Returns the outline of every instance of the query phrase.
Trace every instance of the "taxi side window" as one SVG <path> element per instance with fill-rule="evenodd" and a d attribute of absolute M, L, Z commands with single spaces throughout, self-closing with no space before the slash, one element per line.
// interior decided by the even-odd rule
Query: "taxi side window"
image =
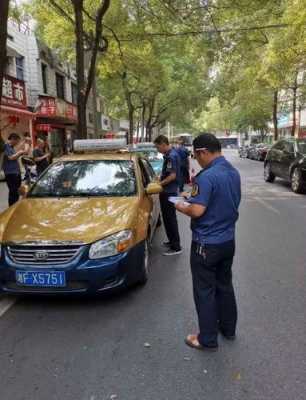
<path fill-rule="evenodd" d="M 139 161 L 140 170 L 141 168 L 142 178 L 143 186 L 146 187 L 151 181 L 150 176 L 145 166 L 145 160 L 141 159 Z"/>

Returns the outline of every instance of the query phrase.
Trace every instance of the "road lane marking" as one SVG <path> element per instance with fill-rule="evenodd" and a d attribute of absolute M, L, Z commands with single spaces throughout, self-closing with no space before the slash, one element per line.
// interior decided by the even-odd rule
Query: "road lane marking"
<path fill-rule="evenodd" d="M 15 298 L 5 297 L 1 299 L 0 300 L 0 317 L 1 317 L 15 304 L 16 300 Z"/>
<path fill-rule="evenodd" d="M 257 197 L 254 197 L 254 201 L 255 200 L 263 206 L 269 210 L 270 210 L 279 215 L 280 215 L 280 211 L 274 207 L 272 206 L 262 199 Z"/>

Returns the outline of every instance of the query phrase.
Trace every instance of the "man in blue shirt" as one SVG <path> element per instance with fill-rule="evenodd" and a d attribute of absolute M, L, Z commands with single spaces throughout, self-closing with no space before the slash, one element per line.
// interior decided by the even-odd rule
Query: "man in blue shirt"
<path fill-rule="evenodd" d="M 17 202 L 19 198 L 19 190 L 21 183 L 21 173 L 19 164 L 18 159 L 27 152 L 23 150 L 16 152 L 15 147 L 20 143 L 20 139 L 19 134 L 13 133 L 9 135 L 8 140 L 4 147 L 4 156 L 3 163 L 2 167 L 4 172 L 6 181 L 9 191 L 9 197 L 8 201 L 10 206 Z"/>
<path fill-rule="evenodd" d="M 191 252 L 191 267 L 193 280 L 194 298 L 199 321 L 199 335 L 188 335 L 185 341 L 189 346 L 199 349 L 204 349 L 214 351 L 218 349 L 218 329 L 224 337 L 230 340 L 235 340 L 237 317 L 237 306 L 232 281 L 232 267 L 235 250 L 235 225 L 238 219 L 238 210 L 241 198 L 241 184 L 239 172 L 221 155 L 221 144 L 213 134 L 202 134 L 195 139 L 193 144 L 195 157 L 202 168 L 200 172 L 195 178 L 193 189 L 187 205 L 183 203 L 177 204 L 176 208 L 183 213 L 191 218 L 192 241 Z"/>
<path fill-rule="evenodd" d="M 167 136 L 161 135 L 155 139 L 154 143 L 158 151 L 164 155 L 164 160 L 160 179 L 160 183 L 164 190 L 160 195 L 161 210 L 165 228 L 168 239 L 168 241 L 163 244 L 169 249 L 163 254 L 166 256 L 181 254 L 182 251 L 180 243 L 180 239 L 176 214 L 176 210 L 174 204 L 169 201 L 169 196 L 177 196 L 180 180 L 180 159 L 178 153 L 170 146 Z"/>
<path fill-rule="evenodd" d="M 183 193 L 184 187 L 184 185 L 189 182 L 189 152 L 185 146 L 184 147 L 184 142 L 182 139 L 178 139 L 178 144 L 176 149 L 180 157 L 180 162 L 181 160 L 180 167 L 180 180 L 179 191 Z"/>

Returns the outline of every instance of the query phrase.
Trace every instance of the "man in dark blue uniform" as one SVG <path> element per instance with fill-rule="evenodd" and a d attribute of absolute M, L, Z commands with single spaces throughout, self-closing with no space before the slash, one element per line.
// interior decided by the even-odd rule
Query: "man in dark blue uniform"
<path fill-rule="evenodd" d="M 16 152 L 15 148 L 20 142 L 20 136 L 15 133 L 11 133 L 8 138 L 8 142 L 4 145 L 4 157 L 2 166 L 5 176 L 6 183 L 8 187 L 9 191 L 9 195 L 8 200 L 9 206 L 13 205 L 18 201 L 19 197 L 19 189 L 21 185 L 21 175 L 20 166 L 18 160 L 21 156 L 26 154 L 26 151 L 22 150 Z"/>
<path fill-rule="evenodd" d="M 214 351 L 218 349 L 218 330 L 226 339 L 235 340 L 237 317 L 237 308 L 232 279 L 232 267 L 235 250 L 235 225 L 238 219 L 238 209 L 241 198 L 241 185 L 239 172 L 221 155 L 221 144 L 213 134 L 202 134 L 195 139 L 193 143 L 195 157 L 203 169 L 196 177 L 192 192 L 188 201 L 189 205 L 182 203 L 176 205 L 177 209 L 191 218 L 192 239 L 191 254 L 191 265 L 195 303 L 199 322 L 199 333 L 195 335 L 188 335 L 185 341 L 189 346 L 199 349 Z"/>
<path fill-rule="evenodd" d="M 155 139 L 154 143 L 158 151 L 164 155 L 164 159 L 160 182 L 164 189 L 160 196 L 161 210 L 168 241 L 163 244 L 169 249 L 163 254 L 167 256 L 179 254 L 182 252 L 176 214 L 176 210 L 174 204 L 169 201 L 169 196 L 177 196 L 180 179 L 180 161 L 178 153 L 170 146 L 167 136 L 160 135 Z"/>
<path fill-rule="evenodd" d="M 184 147 L 184 142 L 182 139 L 178 139 L 177 147 L 176 149 L 180 157 L 180 162 L 181 160 L 180 167 L 180 180 L 179 191 L 182 192 L 184 191 L 184 185 L 189 182 L 189 152 L 185 146 Z"/>

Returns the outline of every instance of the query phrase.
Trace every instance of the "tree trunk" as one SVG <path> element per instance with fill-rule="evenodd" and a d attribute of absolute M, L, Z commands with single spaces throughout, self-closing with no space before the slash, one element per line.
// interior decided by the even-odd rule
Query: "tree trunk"
<path fill-rule="evenodd" d="M 140 127 L 140 120 L 138 117 L 137 121 L 136 130 L 136 143 L 139 143 Z"/>
<path fill-rule="evenodd" d="M 145 133 L 145 121 L 146 105 L 144 101 L 142 106 L 141 121 L 141 142 L 143 142 L 145 138 L 144 139 Z"/>
<path fill-rule="evenodd" d="M 78 97 L 77 101 L 78 115 L 78 121 L 77 132 L 76 137 L 80 139 L 87 138 L 87 128 L 86 107 L 85 68 L 84 52 L 83 35 L 83 14 L 82 10 L 83 6 L 83 0 L 74 0 L 73 3 L 75 18 L 75 25 L 76 47 L 76 66 L 78 89 Z"/>
<path fill-rule="evenodd" d="M 98 118 L 97 100 L 97 92 L 96 79 L 94 76 L 92 87 L 92 102 L 94 118 L 94 134 L 95 138 L 98 138 L 98 123 L 97 116 Z"/>
<path fill-rule="evenodd" d="M 7 26 L 9 7 L 9 0 L 0 0 L 0 105 L 1 103 L 2 93 L 2 89 L 3 77 L 5 69 L 6 63 L 6 52 L 7 30 Z"/>
<path fill-rule="evenodd" d="M 274 93 L 273 110 L 273 117 L 274 135 L 274 140 L 277 141 L 279 136 L 278 131 L 278 90 L 275 90 Z"/>
<path fill-rule="evenodd" d="M 292 127 L 291 132 L 291 136 L 293 137 L 295 136 L 296 126 L 296 118 L 297 100 L 297 88 L 298 90 L 297 81 L 297 76 L 296 76 L 294 84 L 294 87 L 292 88 L 293 92 L 292 112 L 293 116 Z"/>
<path fill-rule="evenodd" d="M 128 113 L 129 117 L 129 144 L 133 144 L 134 136 L 134 108 L 130 101 L 129 107 L 128 105 L 129 111 Z"/>
<path fill-rule="evenodd" d="M 134 118 L 135 108 L 132 102 L 132 95 L 128 87 L 127 80 L 127 74 L 128 73 L 124 72 L 121 77 L 122 83 L 123 88 L 127 106 L 128 108 L 129 128 L 128 140 L 128 144 L 133 144 L 134 126 Z"/>

